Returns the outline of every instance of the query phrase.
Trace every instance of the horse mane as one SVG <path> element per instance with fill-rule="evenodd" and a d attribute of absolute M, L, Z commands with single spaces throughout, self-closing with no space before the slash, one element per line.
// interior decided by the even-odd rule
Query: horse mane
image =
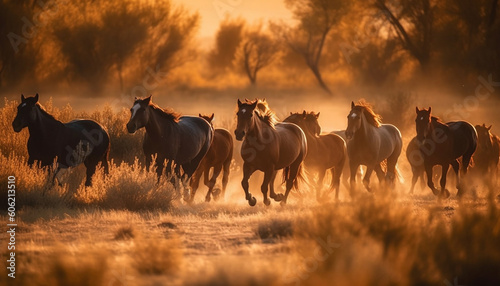
<path fill-rule="evenodd" d="M 273 128 L 275 128 L 275 124 L 279 121 L 277 117 L 273 111 L 272 110 L 268 110 L 263 114 L 256 112 L 256 113 L 259 119 L 261 120 L 269 126 Z"/>
<path fill-rule="evenodd" d="M 180 117 L 181 117 L 181 114 L 170 109 L 164 109 L 152 102 L 149 105 L 152 109 L 162 116 L 162 117 L 171 121 L 178 122 Z"/>
<path fill-rule="evenodd" d="M 44 116 L 48 117 L 48 118 L 53 120 L 57 120 L 53 115 L 49 114 L 41 104 L 37 102 L 36 105 Z"/>
<path fill-rule="evenodd" d="M 378 114 L 373 111 L 372 106 L 368 103 L 364 101 L 360 101 L 355 105 L 354 109 L 357 108 L 361 109 L 365 115 L 365 117 L 370 124 L 376 127 L 380 127 L 382 123 L 382 117 Z"/>

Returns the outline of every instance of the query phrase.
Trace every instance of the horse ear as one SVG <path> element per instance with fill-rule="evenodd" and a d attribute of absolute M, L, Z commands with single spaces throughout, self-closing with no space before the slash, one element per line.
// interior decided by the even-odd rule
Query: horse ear
<path fill-rule="evenodd" d="M 151 95 L 145 99 L 144 101 L 147 105 L 148 104 L 150 103 L 152 99 L 152 95 Z"/>
<path fill-rule="evenodd" d="M 214 119 L 214 113 L 211 113 L 213 114 L 209 117 L 211 121 Z"/>
<path fill-rule="evenodd" d="M 37 92 L 34 98 L 35 98 L 35 103 L 38 102 L 39 96 Z"/>
<path fill-rule="evenodd" d="M 429 107 L 428 112 L 431 113 L 431 107 Z"/>
<path fill-rule="evenodd" d="M 202 117 L 202 115 L 203 114 L 199 113 L 199 117 Z"/>
<path fill-rule="evenodd" d="M 308 113 L 304 110 L 303 109 L 303 114 L 301 114 L 305 117 L 307 114 Z"/>
<path fill-rule="evenodd" d="M 290 111 L 290 115 L 293 115 L 292 111 L 291 113 Z"/>
<path fill-rule="evenodd" d="M 21 101 L 24 102 L 25 100 L 25 98 L 23 94 L 21 94 Z"/>
<path fill-rule="evenodd" d="M 266 102 L 266 98 L 264 98 L 263 97 L 262 102 Z"/>
<path fill-rule="evenodd" d="M 320 112 L 318 112 L 315 116 L 317 120 L 319 118 L 320 114 Z"/>
<path fill-rule="evenodd" d="M 488 128 L 487 126 L 487 130 L 490 131 L 492 127 L 492 126 L 491 124 Z"/>
<path fill-rule="evenodd" d="M 253 111 L 256 107 L 258 102 L 256 101 L 254 101 L 253 104 L 250 105 L 250 106 Z"/>
<path fill-rule="evenodd" d="M 420 110 L 419 109 L 417 105 L 416 107 L 416 113 L 418 114 Z"/>
<path fill-rule="evenodd" d="M 351 108 L 352 110 L 355 106 L 354 102 L 352 100 L 351 104 Z"/>
<path fill-rule="evenodd" d="M 242 103 L 238 98 L 237 104 L 238 102 L 238 106 L 239 108 L 242 104 Z"/>

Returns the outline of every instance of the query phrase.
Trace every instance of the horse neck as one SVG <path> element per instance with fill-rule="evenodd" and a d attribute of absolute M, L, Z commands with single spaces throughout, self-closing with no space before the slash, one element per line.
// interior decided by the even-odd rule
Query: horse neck
<path fill-rule="evenodd" d="M 62 122 L 48 116 L 41 111 L 40 107 L 36 106 L 36 120 L 28 123 L 28 128 L 31 136 L 44 139 L 48 139 L 51 143 L 55 138 L 49 134 L 56 132 L 63 127 Z"/>
<path fill-rule="evenodd" d="M 263 129 L 267 128 L 272 129 L 272 128 L 262 121 L 257 115 L 258 114 L 253 114 L 255 115 L 251 117 L 251 124 L 247 134 L 253 136 L 258 139 L 256 140 L 260 142 L 263 138 Z"/>
<path fill-rule="evenodd" d="M 450 130 L 448 125 L 437 120 L 432 120 L 431 118 L 431 122 L 430 127 L 431 125 L 430 131 L 431 137 L 436 128 L 440 128 L 444 130 L 444 132 L 448 134 L 450 131 Z"/>
<path fill-rule="evenodd" d="M 158 113 L 155 109 L 151 108 L 151 114 L 149 119 L 145 127 L 146 131 L 153 139 L 157 139 L 169 137 L 172 137 L 174 134 L 173 130 L 177 127 L 177 123 L 175 121 L 164 118 Z M 160 126 L 160 123 L 165 123 L 165 125 Z"/>
<path fill-rule="evenodd" d="M 301 128 L 306 136 L 307 141 L 310 142 L 315 142 L 318 140 L 318 136 L 320 136 L 315 134 L 308 128 L 302 128 L 301 126 Z"/>
<path fill-rule="evenodd" d="M 375 131 L 377 128 L 369 123 L 364 114 L 365 113 L 361 113 L 361 125 L 358 131 L 356 132 L 354 137 L 358 138 L 359 139 L 363 139 L 367 138 L 372 137 L 375 132 Z"/>

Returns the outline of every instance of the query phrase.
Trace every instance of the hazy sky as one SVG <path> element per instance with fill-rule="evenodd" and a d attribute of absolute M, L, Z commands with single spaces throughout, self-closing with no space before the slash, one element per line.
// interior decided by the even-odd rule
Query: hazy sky
<path fill-rule="evenodd" d="M 224 19 L 226 14 L 233 18 L 241 17 L 252 23 L 262 18 L 265 24 L 269 20 L 277 20 L 281 19 L 286 20 L 290 20 L 292 16 L 289 10 L 285 8 L 284 0 L 174 0 L 173 2 L 177 4 L 181 4 L 194 11 L 198 11 L 201 17 L 199 36 L 202 37 L 212 37 L 218 29 L 220 22 Z"/>

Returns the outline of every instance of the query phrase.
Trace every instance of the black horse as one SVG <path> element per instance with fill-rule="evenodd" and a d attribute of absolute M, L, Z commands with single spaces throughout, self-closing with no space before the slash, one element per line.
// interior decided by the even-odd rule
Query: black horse
<path fill-rule="evenodd" d="M 137 130 L 144 127 L 146 131 L 143 146 L 144 153 L 146 157 L 146 167 L 149 168 L 152 159 L 152 155 L 156 155 L 156 162 L 158 177 L 163 173 L 164 163 L 168 159 L 170 167 L 174 161 L 177 175 L 180 175 L 180 166 L 183 169 L 185 182 L 189 180 L 210 148 L 214 135 L 214 131 L 211 125 L 207 121 L 202 118 L 190 116 L 181 116 L 174 112 L 169 112 L 162 109 L 151 101 L 151 96 L 144 99 L 136 99 L 131 109 L 131 117 L 127 125 L 127 129 L 129 133 L 133 133 Z M 192 199 L 185 197 L 185 200 L 189 201 Z"/>
<path fill-rule="evenodd" d="M 467 172 L 471 158 L 477 147 L 477 133 L 474 127 L 470 123 L 463 121 L 456 121 L 445 123 L 438 118 L 431 115 L 431 108 L 419 110 L 417 106 L 416 111 L 416 123 L 417 139 L 420 145 L 420 149 L 424 162 L 424 166 L 427 177 L 427 183 L 435 195 L 447 198 L 450 194 L 446 187 L 446 177 L 450 163 L 457 176 L 457 182 L 458 196 L 463 195 L 463 189 L 460 183 L 459 174 L 460 164 L 458 158 L 462 158 L 461 176 L 464 176 Z M 442 174 L 440 182 L 441 190 L 436 189 L 432 180 L 432 167 L 435 165 L 442 165 Z"/>
<path fill-rule="evenodd" d="M 19 132 L 27 126 L 30 134 L 27 145 L 29 157 L 28 163 L 31 167 L 37 160 L 42 168 L 51 165 L 57 156 L 57 168 L 54 174 L 54 180 L 61 169 L 64 169 L 84 163 L 87 169 L 85 186 L 90 186 L 92 176 L 95 172 L 97 164 L 101 162 L 105 172 L 108 173 L 108 153 L 110 145 L 108 134 L 101 125 L 91 120 L 74 120 L 68 123 L 63 123 L 55 119 L 52 115 L 48 114 L 38 102 L 38 93 L 35 96 L 26 98 L 21 94 L 21 102 L 17 108 L 17 114 L 12 124 L 13 128 L 15 132 Z"/>

